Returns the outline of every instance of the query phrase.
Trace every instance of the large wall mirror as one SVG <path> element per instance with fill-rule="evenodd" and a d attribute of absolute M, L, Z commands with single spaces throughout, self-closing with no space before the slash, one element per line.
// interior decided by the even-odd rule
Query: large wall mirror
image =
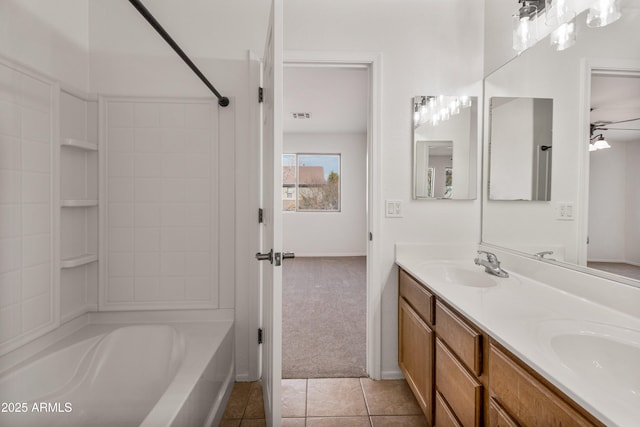
<path fill-rule="evenodd" d="M 458 199 L 467 200 L 476 198 L 477 188 L 478 142 L 479 137 L 478 126 L 478 98 L 474 96 L 417 96 L 413 98 L 413 121 L 414 125 L 413 140 L 413 198 L 417 200 Z"/>
<path fill-rule="evenodd" d="M 532 196 L 528 202 L 515 202 L 495 199 L 527 198 L 510 194 L 506 197 L 493 197 L 489 164 L 490 136 L 494 131 L 488 113 L 485 118 L 483 186 L 488 189 L 483 198 L 482 242 L 530 254 L 550 250 L 555 252 L 550 257 L 573 268 L 640 287 L 640 171 L 640 20 L 640 7 L 623 1 L 622 18 L 604 28 L 590 28 L 585 25 L 586 11 L 576 17 L 577 41 L 571 48 L 557 53 L 546 38 L 485 78 L 485 108 L 517 99 L 531 100 L 540 99 L 551 100 L 551 141 L 548 145 L 553 161 L 547 162 L 550 170 L 549 197 L 537 200 Z M 514 153 L 511 161 L 532 164 L 528 151 L 524 159 Z"/>

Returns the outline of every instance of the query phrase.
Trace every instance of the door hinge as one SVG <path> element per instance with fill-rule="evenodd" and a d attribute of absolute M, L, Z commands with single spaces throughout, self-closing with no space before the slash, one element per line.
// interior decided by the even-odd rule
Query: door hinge
<path fill-rule="evenodd" d="M 260 328 L 258 330 L 258 344 L 262 344 L 263 342 L 263 330 L 264 329 Z"/>
<path fill-rule="evenodd" d="M 373 240 L 373 236 L 372 232 L 369 232 L 369 241 L 372 241 Z"/>
<path fill-rule="evenodd" d="M 258 90 L 258 102 L 261 103 L 264 101 L 264 89 L 261 87 L 259 87 Z"/>
<path fill-rule="evenodd" d="M 258 211 L 258 221 L 259 223 L 263 223 L 264 221 L 264 212 L 262 208 L 259 208 Z"/>

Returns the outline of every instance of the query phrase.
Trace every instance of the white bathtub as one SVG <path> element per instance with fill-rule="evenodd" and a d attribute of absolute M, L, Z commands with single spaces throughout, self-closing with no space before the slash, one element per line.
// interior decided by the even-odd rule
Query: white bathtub
<path fill-rule="evenodd" d="M 136 324 L 109 323 L 105 324 L 88 324 L 42 351 L 13 367 L 0 375 L 0 426 L 139 426 L 151 427 L 170 426 L 210 426 L 218 423 L 233 384 L 233 321 L 220 321 L 183 323 L 179 322 Z"/>

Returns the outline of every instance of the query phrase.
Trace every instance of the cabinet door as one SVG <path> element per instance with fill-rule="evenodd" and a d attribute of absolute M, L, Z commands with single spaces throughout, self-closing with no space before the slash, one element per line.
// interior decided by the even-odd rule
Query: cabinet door
<path fill-rule="evenodd" d="M 433 405 L 434 333 L 429 327 L 407 303 L 404 299 L 399 298 L 399 346 L 398 350 L 399 358 L 399 365 L 403 372 L 407 381 L 424 413 L 429 425 L 433 425 Z"/>

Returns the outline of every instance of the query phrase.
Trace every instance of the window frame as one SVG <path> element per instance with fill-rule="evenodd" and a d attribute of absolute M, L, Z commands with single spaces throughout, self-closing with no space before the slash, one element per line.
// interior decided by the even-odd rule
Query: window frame
<path fill-rule="evenodd" d="M 283 203 L 282 210 L 283 213 L 338 213 L 342 212 L 342 153 L 326 152 L 282 152 L 282 174 L 285 166 L 284 161 L 285 156 L 294 156 L 295 178 L 294 190 L 295 200 L 295 209 L 291 210 L 285 210 Z M 300 209 L 299 206 L 300 195 L 299 168 L 299 162 L 300 156 L 337 156 L 338 160 L 338 208 L 334 210 L 320 209 Z M 292 187 L 285 187 L 283 179 L 282 187 L 283 189 Z"/>

